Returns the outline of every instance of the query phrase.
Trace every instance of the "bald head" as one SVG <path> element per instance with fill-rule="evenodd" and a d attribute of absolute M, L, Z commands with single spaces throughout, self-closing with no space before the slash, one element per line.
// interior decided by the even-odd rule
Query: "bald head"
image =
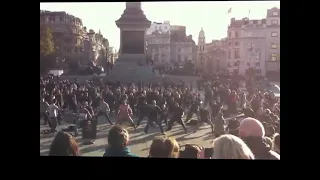
<path fill-rule="evenodd" d="M 253 118 L 247 117 L 249 118 L 246 118 L 240 123 L 239 132 L 240 137 L 264 137 L 265 135 L 265 130 L 261 122 Z"/>

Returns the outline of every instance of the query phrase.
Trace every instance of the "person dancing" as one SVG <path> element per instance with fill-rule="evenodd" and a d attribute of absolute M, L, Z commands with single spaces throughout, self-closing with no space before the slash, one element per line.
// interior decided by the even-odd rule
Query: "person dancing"
<path fill-rule="evenodd" d="M 135 130 L 136 128 L 136 127 L 134 123 L 132 118 L 133 114 L 132 110 L 129 104 L 127 104 L 127 100 L 125 99 L 124 99 L 122 104 L 120 104 L 119 108 L 117 113 L 116 124 L 120 124 L 121 125 L 123 121 L 129 121 L 129 122 L 134 128 Z"/>

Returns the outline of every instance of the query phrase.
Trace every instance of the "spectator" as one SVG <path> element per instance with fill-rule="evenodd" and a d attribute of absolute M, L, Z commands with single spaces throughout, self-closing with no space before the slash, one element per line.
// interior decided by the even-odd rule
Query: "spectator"
<path fill-rule="evenodd" d="M 179 145 L 176 140 L 170 137 L 158 137 L 154 139 L 150 147 L 149 153 L 149 157 L 158 158 L 178 158 L 179 156 L 179 149 L 180 151 Z"/>
<path fill-rule="evenodd" d="M 273 138 L 273 150 L 279 154 L 280 156 L 280 134 L 276 133 Z"/>
<path fill-rule="evenodd" d="M 269 137 L 265 137 L 265 143 L 270 147 L 274 146 L 273 145 L 273 142 L 271 138 Z"/>
<path fill-rule="evenodd" d="M 240 124 L 239 131 L 239 135 L 243 141 L 247 144 L 253 153 L 255 157 L 255 159 L 269 159 L 278 160 L 280 159 L 280 155 L 270 149 L 272 148 L 265 143 L 264 144 L 265 130 L 261 122 L 253 118 L 245 118 Z"/>
<path fill-rule="evenodd" d="M 121 126 L 119 125 L 114 125 L 110 130 L 108 136 L 108 147 L 107 147 L 103 156 L 106 157 L 139 157 L 136 155 L 131 153 L 129 148 L 127 147 L 129 140 L 129 135 L 128 131 Z"/>
<path fill-rule="evenodd" d="M 49 154 L 49 156 L 79 156 L 80 154 L 77 142 L 75 140 L 71 135 L 65 132 L 59 131 L 56 135 L 50 147 Z"/>
<path fill-rule="evenodd" d="M 200 156 L 201 148 L 199 146 L 190 144 L 186 144 L 184 149 L 182 152 L 180 149 L 180 153 L 179 158 L 183 158 L 198 159 Z"/>
<path fill-rule="evenodd" d="M 212 158 L 215 159 L 254 159 L 254 156 L 249 147 L 239 138 L 233 135 L 227 134 L 221 136 L 214 141 L 214 152 Z"/>

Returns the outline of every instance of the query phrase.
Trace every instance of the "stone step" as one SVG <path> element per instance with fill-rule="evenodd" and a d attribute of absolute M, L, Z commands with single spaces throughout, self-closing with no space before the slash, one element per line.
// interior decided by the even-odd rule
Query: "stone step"
<path fill-rule="evenodd" d="M 116 63 L 113 68 L 106 77 L 107 78 L 113 81 L 129 82 L 146 81 L 153 81 L 156 77 L 152 71 L 152 66 L 145 65 L 141 66 L 137 64 L 138 59 L 133 58 L 131 59 L 125 58 L 127 59 L 122 58 L 117 60 Z"/>

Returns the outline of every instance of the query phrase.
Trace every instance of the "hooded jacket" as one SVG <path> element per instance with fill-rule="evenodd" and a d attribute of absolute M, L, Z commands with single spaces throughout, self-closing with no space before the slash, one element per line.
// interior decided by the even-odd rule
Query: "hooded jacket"
<path fill-rule="evenodd" d="M 139 157 L 136 155 L 131 153 L 130 149 L 127 147 L 113 148 L 115 147 L 107 147 L 104 154 L 103 153 L 103 157 Z"/>

